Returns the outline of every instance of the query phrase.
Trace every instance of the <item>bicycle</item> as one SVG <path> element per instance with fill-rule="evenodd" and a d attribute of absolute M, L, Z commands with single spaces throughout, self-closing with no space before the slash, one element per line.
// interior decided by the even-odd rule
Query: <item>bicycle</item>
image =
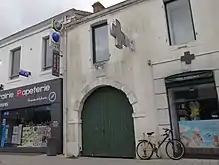
<path fill-rule="evenodd" d="M 185 147 L 183 143 L 179 140 L 175 139 L 171 139 L 172 136 L 173 138 L 173 134 L 172 130 L 165 128 L 163 129 L 166 132 L 161 136 L 164 136 L 164 138 L 160 143 L 159 142 L 157 147 L 156 142 L 153 142 L 152 140 L 154 132 L 151 132 L 147 133 L 148 137 L 148 140 L 145 139 L 145 133 L 143 133 L 143 140 L 139 140 L 139 142 L 136 148 L 136 151 L 139 158 L 144 160 L 148 160 L 153 156 L 154 152 L 159 159 L 160 157 L 158 154 L 158 150 L 167 139 L 168 139 L 167 143 L 166 144 L 165 150 L 168 157 L 173 160 L 178 160 L 182 158 L 184 156 L 185 152 Z M 140 155 L 139 150 L 142 148 L 143 148 L 143 156 Z M 152 148 L 148 155 L 148 147 Z M 171 150 L 173 154 L 173 155 L 170 154 Z M 170 151 L 168 147 L 172 147 L 170 149 Z M 143 147 L 140 147 L 142 145 L 143 143 Z"/>

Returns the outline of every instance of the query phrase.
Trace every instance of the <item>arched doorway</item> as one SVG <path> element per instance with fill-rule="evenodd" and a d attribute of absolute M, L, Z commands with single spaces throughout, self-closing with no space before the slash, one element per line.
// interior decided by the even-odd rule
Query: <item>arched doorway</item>
<path fill-rule="evenodd" d="M 132 107 L 127 97 L 123 92 L 112 87 L 106 86 L 108 87 L 101 87 L 95 90 L 85 101 L 82 113 L 82 156 L 114 157 L 135 158 L 135 147 L 134 128 L 132 115 L 133 111 Z"/>

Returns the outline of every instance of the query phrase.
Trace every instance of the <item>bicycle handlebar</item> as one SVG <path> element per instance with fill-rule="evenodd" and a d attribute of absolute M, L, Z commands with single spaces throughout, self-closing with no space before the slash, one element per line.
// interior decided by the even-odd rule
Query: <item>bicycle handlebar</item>
<path fill-rule="evenodd" d="M 164 131 L 169 131 L 169 129 L 167 128 L 163 128 Z"/>
<path fill-rule="evenodd" d="M 172 134 L 172 130 L 167 128 L 163 128 L 163 130 L 166 132 L 162 135 L 160 136 L 169 136 L 167 135 Z"/>
<path fill-rule="evenodd" d="M 172 130 L 167 128 L 163 128 L 164 131 L 167 132 L 172 132 Z"/>

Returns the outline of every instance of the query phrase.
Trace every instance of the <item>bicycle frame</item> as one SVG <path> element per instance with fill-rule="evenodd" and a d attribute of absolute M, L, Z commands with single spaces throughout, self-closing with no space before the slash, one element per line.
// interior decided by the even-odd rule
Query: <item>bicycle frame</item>
<path fill-rule="evenodd" d="M 168 139 L 168 140 L 172 140 L 170 139 L 170 136 L 172 136 L 172 131 L 170 130 L 164 134 L 162 135 L 166 137 L 158 145 L 156 148 L 154 148 L 156 150 L 156 149 L 159 149 L 162 145 Z M 168 138 L 169 138 L 169 139 Z M 156 145 L 155 146 L 156 146 Z"/>
<path fill-rule="evenodd" d="M 162 139 L 161 144 L 160 142 L 157 148 L 160 148 L 165 141 L 169 138 L 170 141 L 170 137 L 168 133 L 163 140 Z"/>

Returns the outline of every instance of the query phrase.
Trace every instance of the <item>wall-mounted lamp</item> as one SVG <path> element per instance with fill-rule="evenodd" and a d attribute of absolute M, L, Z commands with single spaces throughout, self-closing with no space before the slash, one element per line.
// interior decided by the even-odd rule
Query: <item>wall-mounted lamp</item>
<path fill-rule="evenodd" d="M 2 60 L 0 60 L 0 66 L 2 64 Z"/>
<path fill-rule="evenodd" d="M 0 91 L 3 90 L 4 90 L 4 85 L 2 84 L 0 84 Z"/>

